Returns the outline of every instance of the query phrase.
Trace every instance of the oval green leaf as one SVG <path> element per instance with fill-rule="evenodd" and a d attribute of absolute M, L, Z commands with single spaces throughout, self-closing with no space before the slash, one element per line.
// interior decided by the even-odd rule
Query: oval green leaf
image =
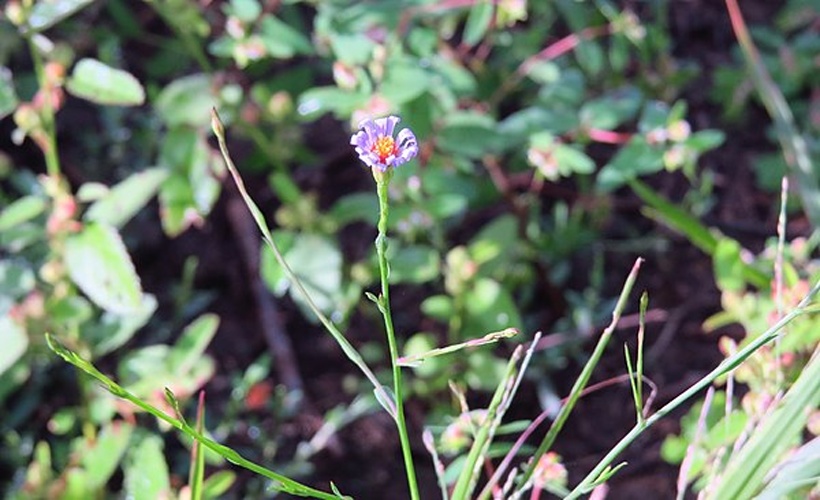
<path fill-rule="evenodd" d="M 128 106 L 141 105 L 145 99 L 145 92 L 139 81 L 132 75 L 126 71 L 114 68 L 94 59 L 85 58 L 79 61 L 75 66 L 71 76 L 68 80 L 66 87 L 69 92 L 75 96 L 98 104 Z"/>
<path fill-rule="evenodd" d="M 92 301 L 105 310 L 113 313 L 126 314 L 138 310 L 142 302 L 142 293 L 139 278 L 119 234 L 112 227 L 98 223 L 88 224 L 81 232 L 69 237 L 66 241 L 64 256 L 64 261 L 71 279 Z"/>

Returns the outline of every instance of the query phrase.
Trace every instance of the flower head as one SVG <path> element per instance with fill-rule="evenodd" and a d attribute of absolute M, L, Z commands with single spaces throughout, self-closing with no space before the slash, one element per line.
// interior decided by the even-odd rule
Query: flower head
<path fill-rule="evenodd" d="M 406 128 L 401 130 L 395 139 L 393 135 L 394 129 L 400 118 L 393 116 L 388 116 L 383 118 L 363 120 L 359 126 L 360 130 L 351 137 L 350 144 L 355 146 L 355 150 L 361 160 L 369 167 L 385 172 L 391 167 L 395 167 L 407 162 L 418 154 L 418 144 L 415 136 L 411 130 Z"/>

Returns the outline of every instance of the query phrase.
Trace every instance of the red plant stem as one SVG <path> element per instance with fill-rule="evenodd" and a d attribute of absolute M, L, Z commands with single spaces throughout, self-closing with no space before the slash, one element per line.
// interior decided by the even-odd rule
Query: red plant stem
<path fill-rule="evenodd" d="M 612 131 L 592 128 L 587 131 L 589 138 L 596 142 L 610 144 L 623 144 L 627 142 L 632 138 L 632 134 L 628 133 L 623 133 Z"/>
<path fill-rule="evenodd" d="M 495 471 L 489 458 L 484 460 L 484 466 L 487 477 L 493 477 Z M 492 489 L 494 498 L 497 498 L 500 493 L 500 487 L 496 484 L 494 484 Z"/>
<path fill-rule="evenodd" d="M 589 27 L 577 33 L 573 33 L 551 44 L 536 54 L 532 55 L 520 64 L 513 75 L 504 82 L 489 100 L 490 103 L 496 104 L 525 77 L 536 63 L 542 60 L 552 60 L 576 48 L 581 42 L 589 40 L 612 33 L 613 29 L 611 25 L 605 25 L 603 26 Z"/>
<path fill-rule="evenodd" d="M 534 64 L 541 60 L 552 60 L 576 48 L 581 42 L 589 40 L 611 33 L 612 29 L 610 25 L 587 27 L 579 33 L 573 33 L 555 42 L 536 54 L 526 59 L 517 69 L 516 73 L 523 77 L 528 73 Z"/>
<path fill-rule="evenodd" d="M 731 23 L 736 36 L 741 44 L 748 45 L 757 58 L 758 54 L 755 48 L 751 43 L 751 39 L 737 2 L 736 0 L 725 0 Z"/>

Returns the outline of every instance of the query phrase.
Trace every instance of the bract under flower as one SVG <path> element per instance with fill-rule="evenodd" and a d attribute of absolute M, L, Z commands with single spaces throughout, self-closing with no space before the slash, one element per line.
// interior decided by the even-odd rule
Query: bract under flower
<path fill-rule="evenodd" d="M 383 172 L 387 171 L 389 167 L 396 167 L 409 161 L 418 154 L 418 144 L 415 136 L 411 130 L 406 128 L 401 130 L 395 139 L 393 135 L 394 129 L 400 118 L 395 116 L 388 116 L 383 118 L 373 119 L 364 119 L 359 126 L 360 130 L 351 137 L 350 144 L 355 146 L 355 150 L 361 160 L 368 166 Z"/>

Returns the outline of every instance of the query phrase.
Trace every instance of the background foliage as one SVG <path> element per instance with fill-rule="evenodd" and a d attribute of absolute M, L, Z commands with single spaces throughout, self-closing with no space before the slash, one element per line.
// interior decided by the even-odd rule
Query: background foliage
<path fill-rule="evenodd" d="M 639 254 L 648 260 L 639 287 L 649 290 L 647 376 L 660 386 L 661 404 L 680 378 L 700 374 L 749 343 L 797 304 L 816 280 L 818 163 L 818 9 L 808 0 L 748 3 L 753 53 L 733 36 L 724 6 L 705 2 L 427 1 L 346 2 L 11 0 L 0 22 L 0 377 L 3 492 L 10 498 L 87 498 L 122 493 L 140 498 L 190 495 L 198 459 L 206 461 L 203 496 L 267 497 L 269 482 L 231 469 L 218 454 L 196 452 L 189 441 L 71 370 L 47 349 L 45 332 L 116 379 L 123 389 L 171 414 L 196 422 L 196 394 L 206 388 L 200 430 L 276 470 L 325 490 L 329 481 L 358 498 L 386 492 L 404 495 L 395 434 L 367 385 L 345 365 L 343 354 L 318 327 L 306 302 L 258 235 L 210 137 L 212 107 L 220 110 L 240 167 L 271 226 L 276 244 L 315 302 L 384 378 L 390 372 L 376 308 L 362 296 L 378 287 L 378 262 L 373 244 L 379 205 L 368 172 L 358 164 L 347 140 L 362 118 L 396 113 L 421 141 L 419 159 L 398 169 L 391 186 L 390 254 L 394 317 L 406 357 L 515 327 L 517 339 L 429 360 L 409 370 L 409 419 L 415 454 L 426 478 L 434 475 L 420 436 L 428 428 L 453 483 L 466 458 L 473 419 L 505 376 L 512 347 L 543 331 L 520 395 L 488 456 L 500 458 L 538 413 L 554 418 L 588 352 L 589 342 L 608 322 L 626 272 Z M 717 393 L 654 439 L 644 458 L 660 496 L 674 490 L 678 462 L 696 489 L 716 484 L 734 456 L 724 451 L 765 416 L 768 404 L 800 376 L 817 344 L 815 317 L 797 320 L 778 348 L 751 359 Z M 558 447 L 553 494 L 578 481 L 635 418 L 615 419 L 630 399 L 625 380 L 582 401 Z M 597 381 L 612 381 L 625 371 L 619 348 L 613 348 Z M 787 224 L 778 231 L 782 176 L 792 177 Z M 817 431 L 815 414 L 805 414 L 783 446 L 801 445 L 801 430 Z M 635 345 L 636 315 L 628 315 L 616 335 Z M 586 448 L 571 441 L 597 434 Z M 590 424 L 611 415 L 613 427 Z M 423 497 L 438 494 L 431 479 Z M 519 450 L 531 454 L 538 440 Z"/>

